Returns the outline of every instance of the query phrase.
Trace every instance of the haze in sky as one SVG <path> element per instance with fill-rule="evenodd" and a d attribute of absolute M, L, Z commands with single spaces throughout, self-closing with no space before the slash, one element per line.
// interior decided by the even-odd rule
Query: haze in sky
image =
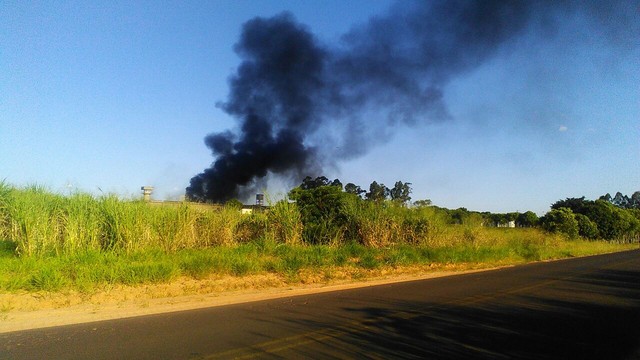
<path fill-rule="evenodd" d="M 374 180 L 392 187 L 396 180 L 412 182 L 414 200 L 427 199 L 442 207 L 499 212 L 532 210 L 542 214 L 559 198 L 584 196 L 593 199 L 608 192 L 630 194 L 640 189 L 640 1 L 534 2 L 505 7 L 503 2 L 282 1 L 88 2 L 41 2 L 3 1 L 0 10 L 0 179 L 17 186 L 39 183 L 59 192 L 83 191 L 138 196 L 142 185 L 154 185 L 156 199 L 171 199 L 183 196 L 192 179 L 223 158 L 236 160 L 254 152 L 250 144 L 295 144 L 235 190 L 241 196 L 264 189 L 275 197 L 298 183 L 302 175 L 322 175 L 367 187 Z M 268 125 L 264 138 L 255 137 L 248 124 Z M 300 61 L 283 61 L 289 53 L 298 54 Z"/>

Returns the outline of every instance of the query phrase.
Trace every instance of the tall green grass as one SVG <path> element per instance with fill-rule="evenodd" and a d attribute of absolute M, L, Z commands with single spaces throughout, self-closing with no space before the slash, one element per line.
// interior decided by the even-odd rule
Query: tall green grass
<path fill-rule="evenodd" d="M 241 241 L 246 242 L 264 234 L 259 232 L 247 234 L 237 225 L 253 221 L 259 216 L 243 215 L 236 209 L 226 208 L 205 210 L 185 204 L 174 206 L 154 205 L 137 200 L 123 200 L 111 195 L 97 197 L 82 193 L 65 196 L 54 194 L 39 186 L 32 186 L 20 189 L 0 183 L 0 237 L 16 243 L 16 253 L 25 256 L 37 256 L 73 254 L 89 251 L 121 253 L 130 253 L 147 249 L 162 249 L 169 252 L 185 249 L 224 245 L 233 245 Z"/>
<path fill-rule="evenodd" d="M 305 231 L 298 206 L 286 200 L 276 203 L 269 211 L 246 215 L 234 207 L 202 208 L 185 203 L 177 205 L 152 204 L 137 200 L 124 200 L 112 195 L 97 197 L 82 193 L 65 196 L 52 193 L 39 186 L 16 188 L 0 182 L 0 239 L 15 243 L 15 252 L 21 256 L 71 255 L 86 252 L 100 252 L 127 254 L 152 249 L 174 252 L 182 250 L 236 245 L 265 240 L 280 244 L 293 245 L 311 244 L 305 237 Z M 531 229 L 499 229 L 482 227 L 480 222 L 469 222 L 459 225 L 449 225 L 441 212 L 431 208 L 411 209 L 388 202 L 381 203 L 352 200 L 344 203 L 339 227 L 326 223 L 314 224 L 314 239 L 323 239 L 319 244 L 338 246 L 354 242 L 367 247 L 378 248 L 401 245 L 426 246 L 431 248 L 448 247 L 477 247 L 511 243 L 523 254 L 527 252 L 527 244 L 550 246 L 558 242 L 559 237 Z"/>
<path fill-rule="evenodd" d="M 268 240 L 262 240 L 234 246 L 223 246 L 200 249 L 185 249 L 169 252 L 159 249 L 123 253 L 92 251 L 69 255 L 20 257 L 15 254 L 12 242 L 0 242 L 0 291 L 59 291 L 69 289 L 88 293 L 117 284 L 131 285 L 168 282 L 183 276 L 198 279 L 205 279 L 212 275 L 243 276 L 269 273 L 279 275 L 286 281 L 294 283 L 305 280 L 305 274 L 321 275 L 323 281 L 347 274 L 352 277 L 372 271 L 419 266 L 431 264 L 460 266 L 470 268 L 561 258 L 630 248 L 630 244 L 614 244 L 602 242 L 570 241 L 561 240 L 552 246 L 548 246 L 538 240 L 535 230 L 524 233 L 528 241 L 523 244 L 508 241 L 494 244 L 474 245 L 464 244 L 442 247 L 402 244 L 381 248 L 370 247 L 353 242 L 341 246 L 319 245 L 289 245 Z"/>
<path fill-rule="evenodd" d="M 294 282 L 306 270 L 331 277 L 334 269 L 344 268 L 364 271 L 434 263 L 443 264 L 478 263 L 513 263 L 590 254 L 629 248 L 618 244 L 567 239 L 535 229 L 486 228 L 472 221 L 457 225 L 449 225 L 442 213 L 432 208 L 410 209 L 390 203 L 351 201 L 345 204 L 338 227 L 322 223 L 314 224 L 312 238 L 322 240 L 314 243 L 308 241 L 298 205 L 285 200 L 274 204 L 269 211 L 246 215 L 233 207 L 208 208 L 189 204 L 167 205 L 148 203 L 137 200 L 124 200 L 111 195 L 97 197 L 83 193 L 77 193 L 66 196 L 55 194 L 40 186 L 17 188 L 0 182 L 0 289 L 53 290 L 68 288 L 87 290 L 106 284 L 132 284 L 169 281 L 180 276 L 203 278 L 215 273 L 238 276 L 262 273 L 277 273 Z"/>

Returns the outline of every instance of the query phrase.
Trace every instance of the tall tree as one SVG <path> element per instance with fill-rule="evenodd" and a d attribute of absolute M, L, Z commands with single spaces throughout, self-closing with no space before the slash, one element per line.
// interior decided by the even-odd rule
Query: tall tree
<path fill-rule="evenodd" d="M 330 182 L 326 177 L 319 177 L 314 180 L 307 176 L 301 185 L 291 190 L 288 195 L 290 199 L 295 201 L 300 214 L 300 218 L 303 225 L 303 236 L 304 240 L 313 243 L 323 243 L 335 238 L 347 220 L 344 211 L 344 204 L 349 196 L 342 191 L 341 184 L 335 180 Z"/>
<path fill-rule="evenodd" d="M 599 200 L 602 200 L 610 203 L 612 202 L 612 198 L 610 194 L 608 193 L 605 195 L 600 196 Z"/>
<path fill-rule="evenodd" d="M 640 209 L 640 191 L 637 191 L 633 193 L 630 199 L 630 208 L 636 209 Z"/>
<path fill-rule="evenodd" d="M 410 195 L 412 191 L 411 186 L 410 188 L 411 183 L 404 183 L 400 181 L 397 181 L 392 189 L 389 190 L 391 200 L 395 201 L 399 203 L 404 204 L 408 203 L 411 199 Z"/>
<path fill-rule="evenodd" d="M 579 235 L 583 237 L 591 240 L 596 239 L 599 235 L 599 231 L 596 223 L 591 220 L 586 216 L 581 214 L 575 214 L 575 217 L 578 224 L 578 231 Z"/>
<path fill-rule="evenodd" d="M 566 208 L 571 209 L 573 213 L 584 213 L 586 208 L 594 202 L 586 199 L 585 201 L 585 196 L 578 198 L 567 198 L 564 200 L 560 200 L 550 206 L 554 209 Z"/>
<path fill-rule="evenodd" d="M 627 196 L 622 194 L 621 192 L 617 192 L 612 201 L 612 203 L 616 206 L 620 208 L 628 208 L 629 200 L 630 200 Z"/>
<path fill-rule="evenodd" d="M 304 190 L 308 190 L 324 186 L 334 186 L 338 187 L 342 190 L 342 184 L 339 179 L 335 179 L 331 181 L 324 176 L 319 176 L 314 179 L 310 176 L 306 176 L 303 180 L 300 188 Z"/>
<path fill-rule="evenodd" d="M 533 212 L 532 211 L 528 211 L 526 212 L 518 215 L 516 222 L 517 226 L 522 227 L 532 227 L 537 225 L 539 220 L 538 216 Z"/>
<path fill-rule="evenodd" d="M 571 238 L 577 237 L 579 232 L 578 222 L 576 219 L 575 215 L 570 208 L 562 207 L 557 209 L 553 209 L 540 219 L 543 228 L 550 232 L 556 232 L 565 234 Z"/>
<path fill-rule="evenodd" d="M 366 192 L 366 199 L 370 201 L 384 201 L 388 197 L 389 193 L 389 189 L 383 184 L 379 184 L 374 180 L 370 185 L 368 194 Z"/>
<path fill-rule="evenodd" d="M 347 193 L 353 194 L 358 196 L 359 197 L 363 197 L 361 196 L 367 192 L 364 190 L 359 186 L 352 183 L 347 183 L 344 188 L 344 191 Z"/>
<path fill-rule="evenodd" d="M 429 199 L 425 199 L 421 200 L 418 200 L 413 203 L 413 205 L 419 208 L 424 207 L 430 206 L 432 205 L 432 201 Z"/>

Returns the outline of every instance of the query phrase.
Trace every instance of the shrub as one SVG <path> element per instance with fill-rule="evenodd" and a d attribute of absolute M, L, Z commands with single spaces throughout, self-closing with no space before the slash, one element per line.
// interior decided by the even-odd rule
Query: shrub
<path fill-rule="evenodd" d="M 578 225 L 578 231 L 579 235 L 583 237 L 588 239 L 592 239 L 592 240 L 597 238 L 599 234 L 598 228 L 596 223 L 590 220 L 587 216 L 580 214 L 574 214 Z"/>
<path fill-rule="evenodd" d="M 539 221 L 538 217 L 534 212 L 530 211 L 526 211 L 526 212 L 518 215 L 516 219 L 516 223 L 518 227 L 533 227 L 537 225 Z"/>
<path fill-rule="evenodd" d="M 346 202 L 349 197 L 356 197 L 352 194 L 344 193 L 340 186 L 330 185 L 323 185 L 318 187 L 306 188 L 298 187 L 293 189 L 289 194 L 290 198 L 295 201 L 300 214 L 300 219 L 303 226 L 302 232 L 304 241 L 313 244 L 324 244 L 342 240 L 342 237 L 347 220 L 345 209 Z"/>
<path fill-rule="evenodd" d="M 550 211 L 541 219 L 542 227 L 549 232 L 560 233 L 567 235 L 570 238 L 574 238 L 578 236 L 578 223 L 573 212 L 568 208 L 561 208 L 557 209 L 553 209 Z"/>

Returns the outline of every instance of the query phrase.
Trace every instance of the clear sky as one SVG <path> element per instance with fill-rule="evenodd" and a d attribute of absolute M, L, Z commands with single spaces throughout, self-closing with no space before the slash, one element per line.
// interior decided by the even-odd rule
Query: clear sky
<path fill-rule="evenodd" d="M 138 196 L 142 185 L 156 186 L 155 198 L 174 198 L 182 194 L 190 179 L 214 161 L 203 141 L 205 135 L 234 129 L 237 121 L 215 105 L 229 96 L 229 80 L 242 60 L 234 51 L 244 23 L 257 16 L 270 17 L 287 10 L 326 46 L 338 46 L 345 32 L 387 12 L 392 1 L 76 1 L 2 1 L 0 5 L 0 179 L 17 186 L 38 183 L 57 191 L 114 192 L 124 196 Z M 393 123 L 368 140 L 372 144 L 359 156 L 340 160 L 324 169 L 325 176 L 367 187 L 373 179 L 391 187 L 396 180 L 412 182 L 414 200 L 429 198 L 438 206 L 497 212 L 534 210 L 542 215 L 556 199 L 584 196 L 593 199 L 608 192 L 630 194 L 640 189 L 640 6 L 635 1 L 633 21 L 607 33 L 581 32 L 583 19 L 561 19 L 564 25 L 545 34 L 546 41 L 529 41 L 526 32 L 477 66 L 456 74 L 440 88 L 449 115 L 446 120 L 418 122 L 412 125 Z M 276 195 L 286 189 L 275 180 L 266 191 Z M 617 43 L 616 38 L 636 40 Z"/>

